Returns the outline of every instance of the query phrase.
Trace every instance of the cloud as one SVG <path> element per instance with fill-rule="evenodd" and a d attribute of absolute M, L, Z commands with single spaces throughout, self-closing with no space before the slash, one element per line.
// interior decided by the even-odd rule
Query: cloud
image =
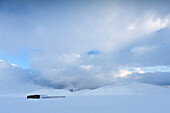
<path fill-rule="evenodd" d="M 82 69 L 89 70 L 94 67 L 91 65 L 82 65 L 80 66 Z"/>
<path fill-rule="evenodd" d="M 120 73 L 116 74 L 115 77 L 117 78 L 118 77 L 122 78 L 126 78 L 127 76 L 132 74 L 132 72 L 127 70 L 120 70 Z"/>
<path fill-rule="evenodd" d="M 152 1 L 146 1 L 138 2 L 131 0 L 127 2 L 121 1 L 99 1 L 75 1 L 71 2 L 67 1 L 54 1 L 48 2 L 44 1 L 40 2 L 36 1 L 10 2 L 0 2 L 2 5 L 0 12 L 0 53 L 7 53 L 10 55 L 17 55 L 22 49 L 26 50 L 30 63 L 31 70 L 36 70 L 36 78 L 30 74 L 29 76 L 33 81 L 38 84 L 45 86 L 57 88 L 79 89 L 84 88 L 95 88 L 104 85 L 117 83 L 119 77 L 123 79 L 128 77 L 134 73 L 129 70 L 119 68 L 123 66 L 128 67 L 139 67 L 134 71 L 139 74 L 143 74 L 144 71 L 142 67 L 166 66 L 170 64 L 169 59 L 170 44 L 169 33 L 170 10 L 169 6 L 170 2 Z M 15 74 L 20 76 L 20 71 Z M 8 65 L 5 62 L 4 67 Z M 116 73 L 117 79 L 114 78 Z M 24 69 L 23 73 L 27 73 Z M 23 70 L 19 68 L 14 68 L 17 69 Z"/>
<path fill-rule="evenodd" d="M 122 81 L 125 82 L 134 81 L 147 83 L 152 84 L 163 86 L 166 86 L 170 84 L 170 80 L 169 76 L 170 74 L 170 70 L 169 66 L 157 66 L 153 67 L 132 67 L 124 68 L 124 71 L 123 68 L 121 69 L 120 70 L 118 73 L 114 74 L 114 77 L 120 81 L 121 83 Z"/>
<path fill-rule="evenodd" d="M 16 64 L 11 64 L 2 60 L 0 60 L 0 87 L 1 91 L 0 89 L 0 94 L 6 94 L 23 93 L 27 93 L 31 91 L 35 90 L 42 87 L 32 84 L 33 81 L 32 80 L 34 79 L 33 70 L 27 69 L 22 69 L 21 67 L 14 65 Z"/>
<path fill-rule="evenodd" d="M 128 26 L 128 30 L 132 32 L 130 33 L 133 33 L 133 35 L 138 36 L 147 35 L 151 33 L 155 33 L 154 32 L 165 28 L 169 26 L 170 17 L 169 14 L 164 18 L 162 19 L 158 17 L 157 17 L 154 15 L 145 15 L 147 16 L 141 19 L 142 20 L 137 20 L 137 21 L 133 23 Z"/>
<path fill-rule="evenodd" d="M 137 76 L 140 76 L 140 79 L 136 80 L 138 81 L 146 83 L 154 84 L 162 86 L 166 86 L 170 84 L 170 73 L 168 72 L 157 72 L 153 73 L 146 73 L 141 76 L 140 74 Z"/>

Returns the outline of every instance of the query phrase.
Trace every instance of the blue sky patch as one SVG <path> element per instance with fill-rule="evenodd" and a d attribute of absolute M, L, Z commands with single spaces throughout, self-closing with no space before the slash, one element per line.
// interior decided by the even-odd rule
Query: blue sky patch
<path fill-rule="evenodd" d="M 87 54 L 90 55 L 96 55 L 102 53 L 97 50 L 90 50 L 92 51 L 88 51 Z"/>
<path fill-rule="evenodd" d="M 28 57 L 29 55 L 28 56 L 28 51 L 24 50 L 26 49 L 21 49 L 20 52 L 19 50 L 17 54 L 0 53 L 0 59 L 1 59 L 12 64 L 15 64 L 19 66 L 19 67 L 26 68 L 30 68 L 30 61 Z"/>
<path fill-rule="evenodd" d="M 160 29 L 156 31 L 156 33 L 160 33 L 168 30 L 167 26 L 166 28 Z"/>

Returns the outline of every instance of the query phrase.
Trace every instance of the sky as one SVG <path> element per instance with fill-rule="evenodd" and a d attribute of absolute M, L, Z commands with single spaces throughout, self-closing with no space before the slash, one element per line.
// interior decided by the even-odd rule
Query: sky
<path fill-rule="evenodd" d="M 142 82 L 159 85 L 170 85 L 170 37 L 170 0 L 127 0 L 88 0 L 84 1 L 74 0 L 51 0 L 47 1 L 39 0 L 18 0 L 14 1 L 10 0 L 1 0 L 0 3 L 0 81 L 5 80 L 4 84 L 8 81 L 15 81 L 14 84 L 20 81 L 27 82 L 53 88 L 78 89 L 91 89 L 106 85 L 132 81 Z"/>

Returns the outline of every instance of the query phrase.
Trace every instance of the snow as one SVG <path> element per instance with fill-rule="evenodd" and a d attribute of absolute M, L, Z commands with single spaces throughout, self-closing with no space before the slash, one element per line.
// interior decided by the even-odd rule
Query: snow
<path fill-rule="evenodd" d="M 20 91 L 16 93 L 5 93 L 7 94 L 1 93 L 0 98 L 0 113 L 169 113 L 170 109 L 169 104 L 170 106 L 170 89 L 168 88 L 153 85 L 141 83 L 137 83 L 133 82 L 135 83 L 130 83 L 114 85 L 105 86 L 97 89 L 91 90 L 85 89 L 87 90 L 82 90 L 74 92 L 72 92 L 65 90 L 49 89 L 45 88 L 43 90 L 41 86 L 40 90 L 36 89 L 39 87 L 32 89 L 35 90 L 28 93 L 27 93 L 29 88 L 25 91 Z M 57 96 L 63 95 L 67 97 L 63 98 L 39 99 L 25 99 L 28 94 L 42 94 L 50 96 L 50 95 Z M 30 86 L 31 89 L 34 86 Z"/>
<path fill-rule="evenodd" d="M 98 88 L 93 90 L 88 90 L 90 89 L 83 90 L 72 92 L 71 92 L 67 90 L 50 89 L 46 89 L 38 90 L 31 93 L 33 94 L 40 94 L 55 95 L 55 94 L 59 95 L 74 96 L 97 95 L 133 95 L 150 94 L 170 94 L 170 89 L 168 88 L 158 86 L 149 84 L 136 82 L 131 82 L 133 83 L 126 83 L 114 85 L 110 85 Z"/>
<path fill-rule="evenodd" d="M 32 100 L 28 100 L 25 98 L 0 98 L 0 104 L 1 106 L 0 113 L 169 113 L 170 109 L 169 104 L 170 106 L 170 95 L 113 95 L 111 96 L 70 96 L 65 98 L 55 99 L 48 99 Z"/>

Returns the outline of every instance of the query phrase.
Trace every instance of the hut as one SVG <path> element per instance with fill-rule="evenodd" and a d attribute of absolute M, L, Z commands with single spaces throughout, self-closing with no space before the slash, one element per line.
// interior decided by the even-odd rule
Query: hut
<path fill-rule="evenodd" d="M 27 99 L 40 99 L 40 95 L 34 94 L 36 95 L 29 95 L 28 94 Z"/>

